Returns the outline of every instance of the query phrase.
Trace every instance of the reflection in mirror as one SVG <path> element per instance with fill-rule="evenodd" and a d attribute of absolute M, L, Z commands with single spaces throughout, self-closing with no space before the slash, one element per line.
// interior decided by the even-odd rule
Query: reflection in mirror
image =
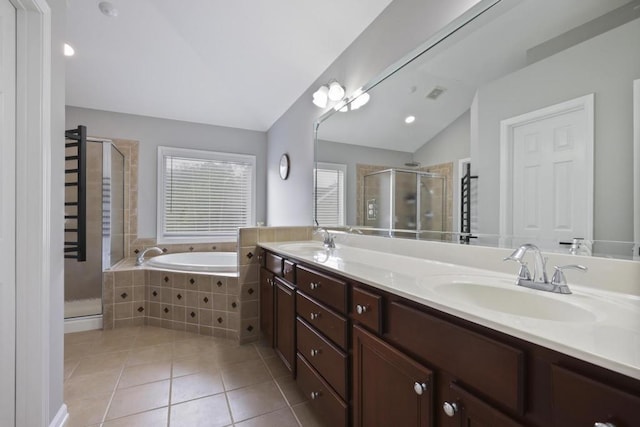
<path fill-rule="evenodd" d="M 634 143 L 640 130 L 634 135 L 634 80 L 640 79 L 640 0 L 502 0 L 480 2 L 474 18 L 461 27 L 472 16 L 464 16 L 447 28 L 458 30 L 438 35 L 414 52 L 423 52 L 365 87 L 370 102 L 358 109 L 346 107 L 326 114 L 317 123 L 316 161 L 339 165 L 346 171 L 341 185 L 346 195 L 342 206 L 345 224 L 372 234 L 412 238 L 424 238 L 484 245 L 516 246 L 524 242 L 534 242 L 546 250 L 627 258 L 640 256 L 634 244 L 634 223 L 639 215 L 634 209 Z M 317 217 L 319 225 L 330 226 L 341 224 Z M 424 176 L 442 185 L 420 185 Z M 326 201 L 317 199 L 316 211 L 321 211 Z"/>

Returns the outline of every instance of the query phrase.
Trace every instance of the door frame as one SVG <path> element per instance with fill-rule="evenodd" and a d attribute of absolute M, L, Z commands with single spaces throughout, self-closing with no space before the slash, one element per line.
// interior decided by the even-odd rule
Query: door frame
<path fill-rule="evenodd" d="M 59 372 L 52 372 L 50 357 L 51 337 L 51 298 L 50 288 L 52 284 L 51 259 L 51 159 L 52 125 L 51 117 L 52 103 L 52 10 L 46 0 L 11 0 L 17 11 L 17 27 L 16 156 L 16 387 L 16 425 L 62 426 L 68 414 L 64 404 L 59 408 L 50 408 L 51 401 L 52 381 L 61 380 Z"/>
<path fill-rule="evenodd" d="M 500 121 L 500 209 L 499 214 L 500 236 L 513 235 L 513 202 L 512 198 L 513 190 L 512 186 L 513 180 L 513 153 L 514 131 L 516 127 L 568 113 L 583 110 L 586 115 L 587 123 L 585 131 L 585 145 L 586 153 L 585 160 L 587 175 L 586 181 L 587 197 L 587 224 L 590 224 L 584 237 L 588 240 L 593 240 L 594 176 L 594 113 L 595 95 L 592 93 L 587 95 L 539 109 Z"/>
<path fill-rule="evenodd" d="M 633 259 L 640 259 L 640 79 L 633 80 L 633 122 L 634 156 L 633 174 L 634 178 L 634 240 Z"/>

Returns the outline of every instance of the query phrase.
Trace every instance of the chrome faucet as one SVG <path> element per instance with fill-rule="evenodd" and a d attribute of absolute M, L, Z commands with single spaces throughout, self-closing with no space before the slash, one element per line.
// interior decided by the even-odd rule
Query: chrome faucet
<path fill-rule="evenodd" d="M 149 247 L 145 249 L 137 256 L 135 264 L 136 266 L 140 266 L 144 263 L 145 259 L 144 258 L 146 254 L 150 251 L 157 251 L 160 255 L 164 252 L 161 248 L 157 247 Z"/>
<path fill-rule="evenodd" d="M 331 249 L 335 248 L 335 245 L 334 238 L 328 230 L 328 229 L 319 226 L 318 230 L 323 232 L 324 234 L 323 246 L 326 248 Z"/>
<path fill-rule="evenodd" d="M 517 249 L 509 256 L 503 259 L 517 261 L 520 265 L 516 285 L 538 290 L 546 291 L 555 293 L 570 294 L 572 293 L 567 285 L 563 270 L 570 269 L 574 269 L 582 271 L 587 271 L 586 267 L 578 265 L 554 266 L 555 272 L 550 282 L 546 272 L 546 260 L 538 247 L 529 243 L 525 243 Z M 526 264 L 523 260 L 524 256 L 530 249 L 534 255 L 534 265 L 533 276 L 530 272 Z"/>

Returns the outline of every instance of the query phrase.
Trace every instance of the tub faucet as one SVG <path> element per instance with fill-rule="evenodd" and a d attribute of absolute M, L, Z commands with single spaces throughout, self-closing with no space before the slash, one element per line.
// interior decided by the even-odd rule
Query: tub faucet
<path fill-rule="evenodd" d="M 564 277 L 563 270 L 570 269 L 574 269 L 582 271 L 587 271 L 586 267 L 579 265 L 555 266 L 555 272 L 550 282 L 546 272 L 546 261 L 538 247 L 529 243 L 525 243 L 517 249 L 509 256 L 503 259 L 516 261 L 520 264 L 520 268 L 516 282 L 517 285 L 533 289 L 557 293 L 568 294 L 572 293 L 569 288 Z M 526 264 L 523 260 L 524 256 L 529 250 L 533 251 L 534 257 L 534 267 L 532 276 Z"/>
<path fill-rule="evenodd" d="M 144 263 L 145 259 L 144 258 L 148 251 L 157 251 L 160 255 L 164 252 L 161 248 L 157 247 L 149 247 L 145 249 L 137 256 L 135 264 L 136 266 L 140 266 Z"/>

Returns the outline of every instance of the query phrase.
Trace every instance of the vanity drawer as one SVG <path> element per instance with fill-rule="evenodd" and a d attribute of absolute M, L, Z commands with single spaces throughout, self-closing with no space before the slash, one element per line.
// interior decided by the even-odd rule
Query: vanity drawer
<path fill-rule="evenodd" d="M 347 348 L 347 319 L 337 314 L 331 310 L 317 303 L 305 295 L 299 292 L 296 296 L 297 314 L 303 319 L 326 336 L 343 349 Z"/>
<path fill-rule="evenodd" d="M 382 327 L 381 329 L 382 320 L 381 311 L 382 297 L 357 287 L 352 287 L 352 319 L 368 328 L 377 334 L 381 334 Z"/>
<path fill-rule="evenodd" d="M 317 413 L 321 415 L 331 427 L 348 426 L 348 408 L 346 404 L 314 370 L 299 353 L 297 356 L 297 382 L 304 395 L 309 398 L 311 406 L 315 408 Z"/>
<path fill-rule="evenodd" d="M 323 337 L 317 333 L 304 321 L 299 318 L 297 320 L 297 343 L 298 353 L 302 354 L 304 357 L 335 390 L 343 399 L 347 399 L 347 355 Z"/>
<path fill-rule="evenodd" d="M 283 275 L 285 279 L 291 283 L 296 283 L 295 278 L 295 264 L 292 262 L 288 260 L 284 260 L 283 263 Z"/>
<path fill-rule="evenodd" d="M 347 312 L 347 289 L 346 282 L 340 280 L 326 275 L 322 273 L 297 265 L 296 270 L 297 284 L 298 288 L 322 302 L 343 313 Z"/>
<path fill-rule="evenodd" d="M 266 252 L 264 256 L 265 256 L 265 268 L 270 271 L 277 276 L 282 276 L 283 264 L 283 258 L 270 252 Z"/>
<path fill-rule="evenodd" d="M 637 426 L 640 421 L 640 396 L 634 395 L 581 375 L 556 365 L 552 365 L 551 368 L 553 425 L 558 426 L 580 425 L 591 426 L 598 422 L 603 423 L 609 422 L 617 427 L 626 427 Z"/>
<path fill-rule="evenodd" d="M 524 368 L 524 356 L 523 351 L 468 330 L 436 317 L 394 301 L 389 307 L 388 318 L 388 338 L 401 347 L 415 354 L 422 355 L 432 365 L 450 372 L 458 380 L 480 391 L 487 396 L 520 414 L 523 414 L 524 382 L 523 378 Z"/>

